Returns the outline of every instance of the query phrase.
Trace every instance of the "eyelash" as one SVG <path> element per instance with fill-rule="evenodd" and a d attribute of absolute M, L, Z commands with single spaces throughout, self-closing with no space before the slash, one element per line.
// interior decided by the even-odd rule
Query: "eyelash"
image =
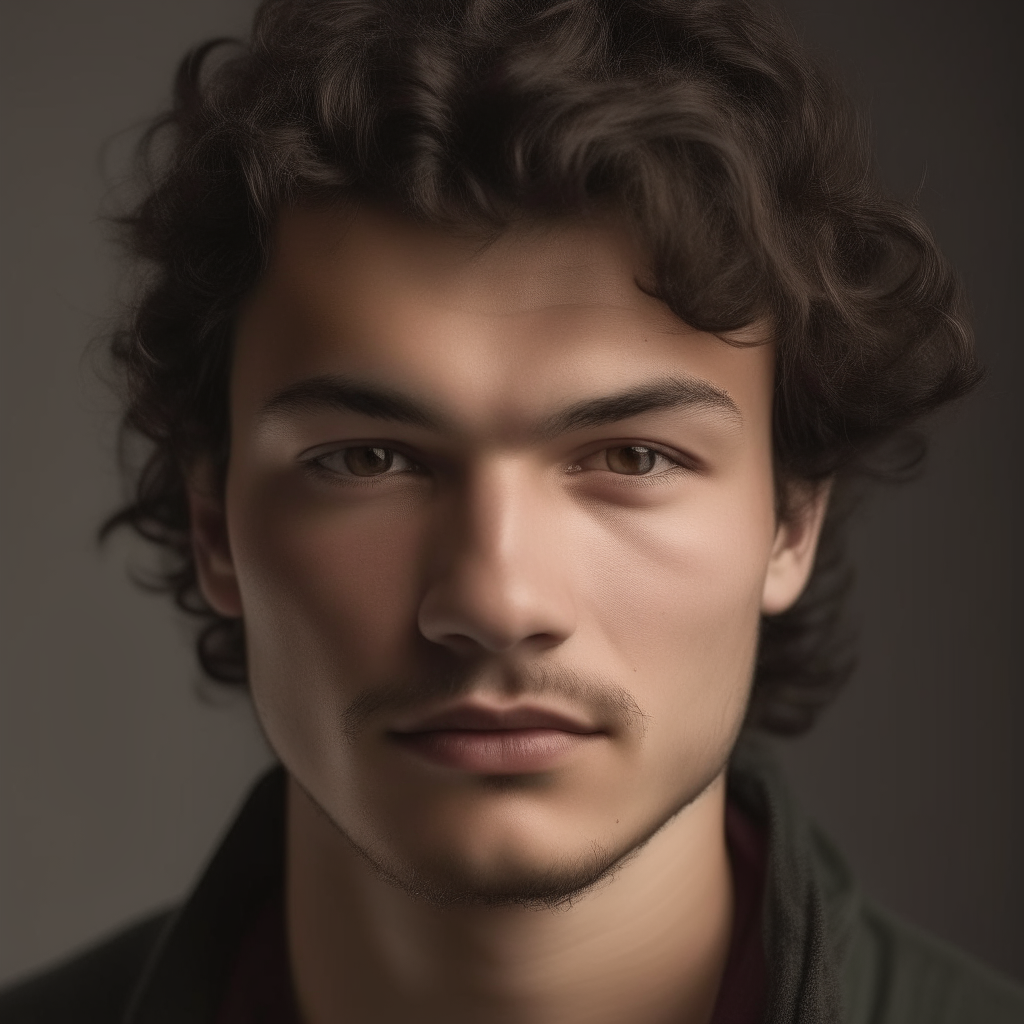
<path fill-rule="evenodd" d="M 583 464 L 597 456 L 605 455 L 607 463 L 611 461 L 611 452 L 643 451 L 670 464 L 659 472 L 652 467 L 652 471 L 639 473 L 617 472 L 609 465 L 606 470 L 615 476 L 634 479 L 649 479 L 661 476 L 677 469 L 691 469 L 695 468 L 686 458 L 678 454 L 668 452 L 652 444 L 635 442 L 607 445 L 591 452 L 568 467 L 568 472 L 573 473 L 584 472 Z"/>
<path fill-rule="evenodd" d="M 412 472 L 423 472 L 422 467 L 410 456 L 398 449 L 387 445 L 369 443 L 371 444 L 352 445 L 331 449 L 301 460 L 309 471 L 335 481 L 341 479 L 347 482 L 370 482 L 384 476 L 394 476 Z M 385 451 L 393 460 L 396 456 L 409 463 L 409 468 L 395 472 L 386 471 L 378 474 L 360 474 L 352 472 L 344 473 L 325 464 L 328 459 L 339 455 L 343 460 L 346 453 L 356 451 Z"/>
<path fill-rule="evenodd" d="M 425 472 L 424 467 L 406 453 L 389 445 L 369 443 L 336 448 L 300 459 L 309 472 L 335 482 L 343 479 L 346 483 L 369 484 L 383 477 L 390 477 L 412 473 L 419 474 Z M 660 472 L 655 471 L 640 473 L 617 472 L 609 467 L 604 471 L 622 479 L 648 480 L 672 473 L 676 470 L 693 471 L 697 468 L 692 460 L 677 453 L 670 453 L 652 444 L 635 442 L 613 444 L 594 450 L 567 466 L 565 470 L 567 474 L 584 473 L 584 463 L 602 454 L 633 449 L 646 451 L 672 464 Z M 344 457 L 347 452 L 376 450 L 387 453 L 393 459 L 397 457 L 406 461 L 409 467 L 394 472 L 389 465 L 382 473 L 368 473 L 342 472 L 325 464 L 328 459 L 338 456 Z"/>

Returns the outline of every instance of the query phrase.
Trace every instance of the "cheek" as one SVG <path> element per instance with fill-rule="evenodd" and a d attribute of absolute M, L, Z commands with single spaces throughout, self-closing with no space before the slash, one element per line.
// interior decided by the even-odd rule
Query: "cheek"
<path fill-rule="evenodd" d="M 322 503 L 290 501 L 285 489 L 261 493 L 239 493 L 231 523 L 232 548 L 242 596 L 253 675 L 273 661 L 292 678 L 320 665 L 336 684 L 348 676 L 363 680 L 389 673 L 389 659 L 408 647 L 410 624 L 416 621 L 419 566 L 425 526 L 411 503 L 365 504 L 347 507 L 329 499 Z"/>
<path fill-rule="evenodd" d="M 672 706 L 690 714 L 704 700 L 727 702 L 745 699 L 757 642 L 761 596 L 775 526 L 770 483 L 755 479 L 745 487 L 701 495 L 699 500 L 589 522 L 588 571 L 577 584 L 587 593 L 588 613 L 609 656 L 620 659 L 621 671 L 638 680 L 637 685 L 651 691 L 644 696 L 654 706 Z"/>

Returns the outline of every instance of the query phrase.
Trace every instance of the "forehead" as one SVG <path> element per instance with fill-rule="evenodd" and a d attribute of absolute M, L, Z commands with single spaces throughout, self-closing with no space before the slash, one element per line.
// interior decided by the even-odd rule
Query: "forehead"
<path fill-rule="evenodd" d="M 664 314 L 666 328 L 673 320 L 664 308 L 637 288 L 634 280 L 641 266 L 640 252 L 626 229 L 612 220 L 525 221 L 495 233 L 418 223 L 386 210 L 356 206 L 343 208 L 304 208 L 284 210 L 278 219 L 273 261 L 267 278 L 274 288 L 306 302 L 344 277 L 353 293 L 401 285 L 403 294 L 413 301 L 488 316 L 518 315 L 557 305 L 601 303 L 610 307 L 647 306 Z"/>
<path fill-rule="evenodd" d="M 523 223 L 493 236 L 416 223 L 386 211 L 357 207 L 289 209 L 280 215 L 270 267 L 243 312 L 238 328 L 235 376 L 236 401 L 254 402 L 300 379 L 323 374 L 342 374 L 460 407 L 466 416 L 542 413 L 546 407 L 594 393 L 617 391 L 644 378 L 672 373 L 712 380 L 743 405 L 763 404 L 772 367 L 769 346 L 740 348 L 687 326 L 636 283 L 646 272 L 641 252 L 626 229 L 610 220 Z"/>

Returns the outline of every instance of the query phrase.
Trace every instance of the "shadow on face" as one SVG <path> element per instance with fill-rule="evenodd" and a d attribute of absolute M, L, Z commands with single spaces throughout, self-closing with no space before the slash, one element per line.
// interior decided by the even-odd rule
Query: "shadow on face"
<path fill-rule="evenodd" d="M 635 283 L 643 263 L 625 231 L 610 222 L 529 223 L 485 240 L 363 208 L 289 210 L 281 215 L 273 263 L 239 319 L 232 387 L 232 445 L 225 503 L 192 496 L 203 591 L 219 612 L 245 617 L 252 694 L 269 740 L 293 776 L 339 828 L 387 874 L 415 890 L 485 896 L 553 890 L 601 873 L 699 795 L 721 771 L 746 709 L 761 610 L 779 610 L 796 598 L 809 572 L 814 530 L 788 531 L 775 522 L 771 442 L 772 346 L 733 344 L 689 328 Z"/>

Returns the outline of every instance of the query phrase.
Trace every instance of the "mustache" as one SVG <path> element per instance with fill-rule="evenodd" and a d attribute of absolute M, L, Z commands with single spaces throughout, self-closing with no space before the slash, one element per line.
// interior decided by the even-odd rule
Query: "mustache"
<path fill-rule="evenodd" d="M 436 669 L 423 673 L 413 681 L 403 680 L 367 688 L 351 700 L 342 713 L 342 726 L 349 739 L 354 738 L 373 720 L 380 717 L 421 711 L 479 690 L 499 693 L 505 697 L 524 697 L 557 698 L 574 707 L 585 710 L 605 727 L 617 731 L 642 735 L 646 728 L 647 716 L 632 694 L 609 678 L 560 666 L 503 671 L 498 679 L 469 666 L 456 668 Z"/>

